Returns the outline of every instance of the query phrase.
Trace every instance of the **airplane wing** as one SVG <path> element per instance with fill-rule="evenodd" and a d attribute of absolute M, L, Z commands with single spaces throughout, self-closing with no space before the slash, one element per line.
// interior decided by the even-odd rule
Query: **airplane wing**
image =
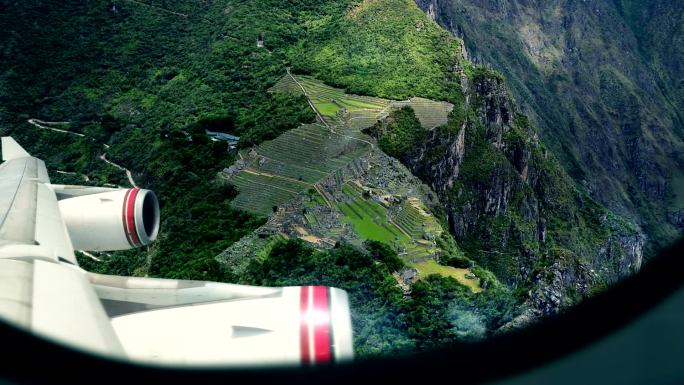
<path fill-rule="evenodd" d="M 49 188 L 49 179 L 43 161 L 32 157 L 11 138 L 2 138 L 3 163 L 0 168 L 0 316 L 13 323 L 48 338 L 92 351 L 122 357 L 123 349 L 105 312 L 85 273 L 77 267 L 72 245 L 64 223 L 61 217 L 55 193 Z"/>
<path fill-rule="evenodd" d="M 235 365 L 272 364 L 310 365 L 349 361 L 353 356 L 351 323 L 346 292 L 339 289 L 315 286 L 273 288 L 236 285 L 210 282 L 110 276 L 90 274 L 90 279 L 112 321 L 116 334 L 129 355 L 137 360 L 178 364 L 192 362 L 207 364 L 229 363 Z"/>
<path fill-rule="evenodd" d="M 52 340 L 94 353 L 117 358 L 160 364 L 245 365 L 277 364 L 307 365 L 346 361 L 353 358 L 351 322 L 346 292 L 334 288 L 309 286 L 276 288 L 254 287 L 211 282 L 111 276 L 89 273 L 79 267 L 73 249 L 91 251 L 122 250 L 146 245 L 155 240 L 159 229 L 159 207 L 155 193 L 142 189 L 112 189 L 95 187 L 51 185 L 43 161 L 31 156 L 10 137 L 2 137 L 3 162 L 0 166 L 0 318 Z"/>

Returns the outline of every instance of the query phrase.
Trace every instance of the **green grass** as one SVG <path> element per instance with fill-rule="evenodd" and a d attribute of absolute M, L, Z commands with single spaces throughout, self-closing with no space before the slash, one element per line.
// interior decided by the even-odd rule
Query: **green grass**
<path fill-rule="evenodd" d="M 316 225 L 318 224 L 318 221 L 315 215 L 310 213 L 306 213 L 308 214 L 305 214 L 305 217 L 309 224 Z"/>
<path fill-rule="evenodd" d="M 420 278 L 424 278 L 432 274 L 436 274 L 456 279 L 460 283 L 469 288 L 474 293 L 482 292 L 483 290 L 480 286 L 479 279 L 469 279 L 464 277 L 471 272 L 467 269 L 460 269 L 448 266 L 444 266 L 439 264 L 433 260 L 417 263 L 413 266 L 418 270 Z"/>
<path fill-rule="evenodd" d="M 406 251 L 400 256 L 408 265 L 416 268 L 423 277 L 432 274 L 436 274 L 453 278 L 470 288 L 475 293 L 482 291 L 477 280 L 470 280 L 465 278 L 468 270 L 439 265 L 432 257 L 437 251 L 431 242 L 422 240 L 423 232 L 430 232 L 441 233 L 441 227 L 433 216 L 425 211 L 421 203 L 413 200 L 404 203 L 402 220 L 406 229 L 411 236 L 409 237 L 390 221 L 389 211 L 378 203 L 369 199 L 364 198 L 361 189 L 354 184 L 348 183 L 341 188 L 348 200 L 337 205 L 345 216 L 344 220 L 352 224 L 356 233 L 362 238 L 386 243 L 395 247 L 399 246 Z"/>
<path fill-rule="evenodd" d="M 441 226 L 432 215 L 426 212 L 421 212 L 416 207 L 423 208 L 422 204 L 413 200 L 404 204 L 410 207 L 404 210 L 412 216 L 405 215 L 405 222 L 409 223 L 409 227 L 419 229 L 419 231 L 409 232 L 404 232 L 396 225 L 390 221 L 390 214 L 389 210 L 371 199 L 364 198 L 360 187 L 352 183 L 347 183 L 341 188 L 344 195 L 344 201 L 335 204 L 344 215 L 343 220 L 351 224 L 358 235 L 364 239 L 383 242 L 403 251 L 400 256 L 408 266 L 422 267 L 418 270 L 423 274 L 439 274 L 445 276 L 451 276 L 462 281 L 464 273 L 456 269 L 439 265 L 431 258 L 439 251 L 431 241 L 422 240 L 423 233 L 432 231 L 437 234 L 442 232 Z M 426 264 L 426 260 L 434 262 Z"/>
<path fill-rule="evenodd" d="M 324 102 L 318 102 L 314 101 L 314 105 L 321 115 L 333 117 L 335 117 L 340 110 L 341 110 L 339 106 L 338 105 L 334 103 Z"/>
<path fill-rule="evenodd" d="M 315 188 L 310 188 L 308 191 L 309 194 L 308 199 L 305 206 L 308 208 L 312 208 L 318 206 L 327 206 L 327 203 L 325 199 Z"/>
<path fill-rule="evenodd" d="M 389 215 L 387 210 L 376 202 L 363 198 L 362 193 L 355 185 L 348 183 L 341 187 L 346 196 L 346 201 L 338 204 L 338 206 L 345 215 L 345 219 L 352 224 L 358 235 L 366 239 L 374 240 L 391 244 L 399 244 L 405 247 L 411 244 L 412 240 L 400 231 L 396 226 L 389 222 Z"/>
<path fill-rule="evenodd" d="M 417 269 L 421 277 L 425 277 L 431 274 L 436 274 L 446 277 L 452 277 L 476 293 L 483 291 L 477 279 L 472 280 L 465 278 L 469 270 L 440 265 L 432 258 L 438 251 L 437 247 L 430 241 L 426 241 L 422 237 L 425 232 L 432 233 L 438 235 L 443 231 L 436 218 L 426 210 L 421 202 L 414 198 L 403 203 L 403 208 L 399 217 L 401 221 L 398 226 L 391 222 L 389 210 L 371 199 L 364 198 L 362 189 L 354 183 L 347 183 L 341 187 L 345 197 L 343 202 L 337 202 L 336 206 L 344 215 L 344 220 L 353 226 L 354 230 L 361 238 L 383 242 L 397 248 L 401 248 L 404 252 L 400 255 L 406 264 Z M 405 231 L 401 232 L 400 227 Z"/>
<path fill-rule="evenodd" d="M 349 203 L 343 203 L 338 206 L 345 215 L 345 219 L 349 221 L 358 235 L 366 239 L 374 240 L 392 245 L 396 243 L 396 242 L 407 241 L 407 239 L 402 239 L 387 227 L 377 223 L 369 216 L 365 215 L 356 208 L 352 207 Z"/>
<path fill-rule="evenodd" d="M 385 107 L 381 104 L 375 104 L 356 99 L 354 98 L 346 97 L 340 100 L 338 102 L 349 110 L 360 109 L 376 109 L 379 107 Z"/>
<path fill-rule="evenodd" d="M 380 98 L 347 94 L 341 89 L 329 86 L 317 79 L 311 77 L 299 75 L 286 75 L 271 88 L 271 92 L 290 93 L 294 95 L 302 95 L 302 87 L 306 90 L 307 95 L 318 111 L 328 123 L 345 132 L 350 128 L 355 132 L 351 132 L 353 137 L 362 129 L 373 125 L 390 104 L 390 100 Z M 356 125 L 351 123 L 348 119 L 355 116 L 365 117 L 363 123 Z M 349 116 L 345 120 L 341 120 L 338 113 L 344 108 Z M 295 83 L 294 77 L 299 84 Z"/>
<path fill-rule="evenodd" d="M 256 255 L 257 259 L 261 260 L 265 260 L 268 256 L 272 250 L 274 245 L 275 245 L 280 241 L 288 239 L 285 235 L 278 234 L 277 235 L 271 236 L 265 243 L 261 249 L 257 251 Z"/>

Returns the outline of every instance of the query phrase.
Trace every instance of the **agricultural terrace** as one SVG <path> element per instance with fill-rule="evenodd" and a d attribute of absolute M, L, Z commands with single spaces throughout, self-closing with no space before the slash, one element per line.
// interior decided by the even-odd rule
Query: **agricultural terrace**
<path fill-rule="evenodd" d="M 233 206 L 265 216 L 273 212 L 273 208 L 288 202 L 303 190 L 313 187 L 317 183 L 335 172 L 341 170 L 355 160 L 367 154 L 372 148 L 371 138 L 360 131 L 386 116 L 391 108 L 400 108 L 402 104 L 414 107 L 417 117 L 427 129 L 446 121 L 449 112 L 453 107 L 448 103 L 434 102 L 427 99 L 416 98 L 403 102 L 394 102 L 386 99 L 346 94 L 343 90 L 325 85 L 320 81 L 307 76 L 298 76 L 288 73 L 268 91 L 306 95 L 311 104 L 323 121 L 318 124 L 308 124 L 287 132 L 274 140 L 265 142 L 248 152 L 240 153 L 247 166 L 230 179 L 240 192 L 233 202 Z M 408 234 L 418 230 L 407 227 L 401 229 Z M 371 221 L 364 225 L 364 229 L 372 229 Z M 410 222 L 412 218 L 404 218 L 403 226 Z M 373 231 L 379 235 L 383 231 Z M 351 213 L 349 207 L 344 208 Z"/>
<path fill-rule="evenodd" d="M 314 107 L 327 124 L 339 129 L 353 133 L 372 126 L 379 120 L 387 116 L 390 110 L 410 106 L 414 109 L 416 115 L 424 128 L 431 129 L 446 124 L 449 116 L 454 107 L 451 103 L 434 101 L 423 98 L 415 97 L 405 101 L 391 101 L 386 99 L 346 94 L 343 90 L 331 87 L 312 77 L 287 74 L 269 90 L 273 92 L 291 93 L 300 95 L 304 92 Z"/>
<path fill-rule="evenodd" d="M 295 95 L 303 95 L 303 91 L 299 84 L 297 84 L 292 76 L 287 75 L 282 78 L 273 86 L 269 90 L 269 92 L 274 92 L 287 93 Z"/>
<path fill-rule="evenodd" d="M 335 204 L 344 215 L 346 221 L 352 224 L 355 230 L 362 238 L 380 241 L 392 245 L 398 250 L 406 262 L 415 261 L 431 257 L 438 251 L 433 242 L 423 240 L 422 236 L 415 238 L 400 227 L 392 218 L 389 209 L 369 197 L 365 197 L 360 186 L 354 183 L 346 183 L 342 189 L 342 194 L 338 198 Z M 413 223 L 411 227 L 422 227 L 423 223 Z M 423 219 L 415 217 L 418 222 Z"/>
<path fill-rule="evenodd" d="M 233 202 L 236 207 L 267 216 L 277 207 L 289 201 L 302 191 L 308 191 L 310 196 L 305 221 L 316 228 L 323 219 L 316 216 L 315 206 L 330 206 L 342 213 L 342 221 L 348 223 L 360 238 L 379 241 L 394 246 L 408 266 L 416 268 L 421 276 L 436 274 L 453 277 L 476 292 L 480 289 L 478 283 L 467 278 L 469 271 L 440 265 L 433 260 L 439 250 L 433 240 L 443 231 L 433 215 L 429 213 L 418 198 L 408 198 L 398 207 L 386 207 L 364 192 L 363 187 L 355 182 L 346 182 L 330 202 L 316 191 L 316 183 L 339 171 L 370 151 L 372 145 L 369 137 L 360 131 L 387 116 L 392 109 L 411 106 L 424 129 L 432 129 L 446 123 L 453 105 L 421 98 L 399 101 L 346 94 L 343 90 L 328 86 L 311 77 L 288 74 L 276 83 L 269 91 L 305 95 L 319 116 L 319 123 L 306 125 L 285 133 L 274 140 L 265 142 L 248 152 L 240 152 L 248 165 L 231 179 L 240 192 Z M 343 230 L 330 227 L 328 236 Z"/>
<path fill-rule="evenodd" d="M 476 280 L 466 278 L 471 274 L 469 270 L 439 265 L 432 257 L 439 251 L 434 242 L 425 239 L 424 234 L 431 234 L 437 237 L 443 231 L 437 221 L 416 198 L 410 198 L 402 204 L 401 209 L 394 219 L 390 210 L 364 193 L 362 187 L 355 183 L 349 182 L 343 185 L 341 194 L 336 195 L 335 205 L 344 216 L 343 220 L 352 225 L 355 231 L 361 238 L 379 241 L 391 245 L 400 252 L 400 256 L 408 266 L 417 269 L 420 277 L 425 277 L 431 274 L 436 274 L 453 278 L 467 286 L 474 292 L 478 292 L 482 290 Z"/>
<path fill-rule="evenodd" d="M 437 237 L 442 233 L 441 227 L 433 215 L 428 213 L 418 198 L 408 198 L 406 202 L 402 206 L 395 219 L 396 224 L 406 233 L 407 233 L 417 240 L 423 238 L 425 234 L 431 234 Z"/>
<path fill-rule="evenodd" d="M 415 97 L 407 101 L 398 101 L 392 102 L 391 107 L 394 108 L 401 108 L 408 105 L 414 110 L 416 116 L 420 122 L 422 127 L 430 130 L 443 125 L 447 124 L 449 115 L 452 111 L 454 107 L 453 104 L 445 102 L 439 102 L 427 99 Z"/>
<path fill-rule="evenodd" d="M 317 124 L 310 124 L 288 131 L 272 141 L 265 142 L 251 150 L 244 158 L 247 163 L 246 167 L 231 179 L 240 193 L 231 203 L 236 207 L 266 216 L 272 212 L 274 206 L 279 206 L 289 201 L 297 194 L 309 188 L 332 173 L 345 167 L 351 162 L 366 154 L 371 148 L 370 143 L 333 132 L 324 126 Z"/>
<path fill-rule="evenodd" d="M 316 79 L 306 76 L 296 76 L 289 73 L 271 88 L 269 92 L 278 92 L 300 94 L 305 93 L 314 108 L 328 126 L 352 136 L 361 135 L 360 131 L 375 124 L 377 120 L 386 116 L 391 101 L 386 99 L 346 94 L 343 90 L 329 86 Z"/>

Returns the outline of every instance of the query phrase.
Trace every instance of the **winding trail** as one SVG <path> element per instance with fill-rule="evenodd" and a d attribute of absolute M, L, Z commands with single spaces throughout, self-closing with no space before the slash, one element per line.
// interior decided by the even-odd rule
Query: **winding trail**
<path fill-rule="evenodd" d="M 105 162 L 125 172 L 129 181 L 129 182 L 133 187 L 138 188 L 138 187 L 132 177 L 132 173 L 127 169 L 107 159 L 106 158 L 106 154 L 102 154 L 99 158 Z"/>
<path fill-rule="evenodd" d="M 67 175 L 79 175 L 79 174 L 75 172 L 71 172 L 60 170 L 56 170 L 57 173 Z M 80 174 L 80 177 L 84 179 L 86 182 L 91 180 L 90 179 L 89 176 L 85 174 Z"/>
<path fill-rule="evenodd" d="M 47 125 L 65 125 L 70 123 L 68 122 L 47 122 L 36 119 L 28 119 L 28 123 L 29 123 L 39 128 L 53 131 L 77 136 L 81 137 L 85 137 L 85 134 L 77 133 L 52 127 L 46 126 Z"/>
<path fill-rule="evenodd" d="M 61 133 L 68 134 L 80 137 L 87 137 L 83 134 L 74 132 L 53 127 L 49 127 L 55 125 L 60 126 L 69 125 L 71 122 L 49 122 L 40 120 L 38 119 L 32 118 L 28 119 L 28 123 L 36 127 L 43 129 Z M 104 153 L 98 157 L 103 161 L 126 173 L 129 182 L 132 186 L 136 188 L 138 187 L 133 178 L 131 171 L 107 159 L 106 158 L 106 153 Z M 101 144 L 105 149 L 109 149 L 111 147 L 106 144 Z M 86 181 L 90 180 L 87 175 L 82 175 Z M 64 171 L 58 171 L 58 172 L 68 174 L 72 174 Z M 93 140 L 92 138 L 89 139 Z"/>
<path fill-rule="evenodd" d="M 78 251 L 97 262 L 101 262 L 101 259 L 90 253 L 86 251 L 80 250 Z"/>

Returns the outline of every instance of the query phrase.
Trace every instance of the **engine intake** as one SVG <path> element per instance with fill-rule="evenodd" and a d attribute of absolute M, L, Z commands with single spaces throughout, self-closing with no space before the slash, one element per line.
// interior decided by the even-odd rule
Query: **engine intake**
<path fill-rule="evenodd" d="M 156 195 L 149 190 L 135 188 L 78 196 L 60 200 L 59 204 L 61 213 L 75 250 L 96 251 L 103 251 L 124 250 L 147 245 L 156 239 L 159 230 L 160 216 L 159 204 Z"/>

